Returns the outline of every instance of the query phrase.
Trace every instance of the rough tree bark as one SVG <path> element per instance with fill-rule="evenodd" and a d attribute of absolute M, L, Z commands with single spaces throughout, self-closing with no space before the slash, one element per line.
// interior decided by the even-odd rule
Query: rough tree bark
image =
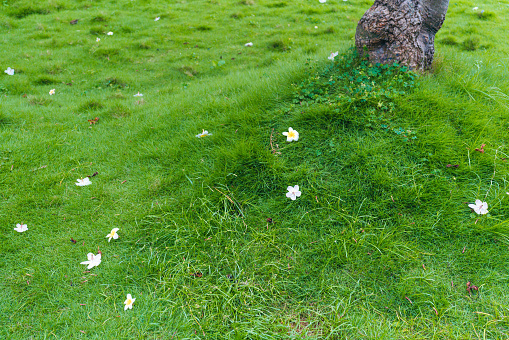
<path fill-rule="evenodd" d="M 414 70 L 428 69 L 432 64 L 434 53 L 434 38 L 437 31 L 442 27 L 448 7 L 449 0 L 375 0 L 373 5 L 360 20 L 357 27 L 355 36 L 357 52 L 362 55 L 368 54 L 369 58 L 372 62 L 388 64 L 395 62 L 405 65 Z"/>

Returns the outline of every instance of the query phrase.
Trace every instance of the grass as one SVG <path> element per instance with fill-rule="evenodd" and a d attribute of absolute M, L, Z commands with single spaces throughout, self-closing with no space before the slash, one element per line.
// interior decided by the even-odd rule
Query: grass
<path fill-rule="evenodd" d="M 324 339 L 507 339 L 509 309 L 507 200 L 508 78 L 506 33 L 509 7 L 491 0 L 473 12 L 474 3 L 466 1 L 451 3 L 444 26 L 438 33 L 433 74 L 414 75 L 360 63 L 351 54 L 356 23 L 372 2 L 233 0 L 196 0 L 161 4 L 155 1 L 52 1 L 40 6 L 23 0 L 6 0 L 0 14 L 1 39 L 7 47 L 2 54 L 1 68 L 14 67 L 15 76 L 0 76 L 0 194 L 1 200 L 0 339 L 105 339 Z M 478 198 L 489 203 L 490 216 L 476 216 L 466 205 Z M 99 248 L 103 254 L 102 264 L 88 271 L 80 263 Z M 286 186 L 299 184 L 303 195 L 293 202 L 285 197 Z M 290 126 L 300 132 L 299 142 L 287 143 L 281 133 Z M 75 180 L 97 173 L 89 187 L 76 187 Z M 122 311 L 126 293 L 137 299 L 132 310 Z M 107 243 L 105 235 L 118 226 L 120 238 Z M 19 235 L 12 228 L 18 223 L 27 223 L 29 230 Z M 332 63 L 325 57 L 338 49 L 344 56 Z M 479 288 L 468 295 L 466 288 L 468 280 Z M 212 136 L 195 138 L 205 128 Z"/>

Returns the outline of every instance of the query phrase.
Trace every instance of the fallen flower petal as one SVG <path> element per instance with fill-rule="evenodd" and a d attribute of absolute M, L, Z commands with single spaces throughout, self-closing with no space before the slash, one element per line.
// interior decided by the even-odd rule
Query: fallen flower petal
<path fill-rule="evenodd" d="M 133 96 L 138 97 L 144 96 L 142 95 L 144 94 L 141 94 L 138 90 L 138 93 Z"/>
<path fill-rule="evenodd" d="M 26 224 L 16 224 L 16 228 L 13 229 L 17 231 L 17 232 L 21 232 L 20 233 L 28 230 L 28 228 Z"/>
<path fill-rule="evenodd" d="M 88 179 L 90 178 L 86 177 L 83 179 L 77 179 L 77 183 L 74 183 L 78 186 L 86 186 L 92 184 L 92 182 Z"/>
<path fill-rule="evenodd" d="M 14 75 L 14 69 L 13 69 L 9 67 L 4 71 L 4 72 L 9 75 Z"/>
<path fill-rule="evenodd" d="M 155 21 L 159 21 L 160 19 L 160 17 L 157 17 L 153 20 Z"/>
<path fill-rule="evenodd" d="M 107 33 L 108 36 L 112 36 L 113 35 L 113 31 L 112 33 L 111 31 Z"/>
<path fill-rule="evenodd" d="M 202 130 L 202 133 L 196 135 L 196 137 L 201 138 L 208 136 L 209 136 L 213 135 L 206 130 Z"/>
<path fill-rule="evenodd" d="M 54 95 L 55 93 L 55 89 L 51 89 L 49 92 L 49 95 Z"/>
<path fill-rule="evenodd" d="M 301 196 L 301 191 L 299 191 L 299 185 L 295 185 L 294 187 L 290 186 L 287 187 L 288 192 L 286 193 L 286 197 L 290 198 L 292 200 L 296 200 L 296 198 Z"/>
<path fill-rule="evenodd" d="M 477 199 L 475 202 L 475 204 L 468 204 L 469 207 L 476 213 L 480 215 L 483 215 L 488 213 L 488 206 L 487 202 L 482 202 L 482 201 Z"/>
<path fill-rule="evenodd" d="M 338 54 L 339 52 L 337 51 L 335 52 L 331 52 L 330 57 L 329 55 L 328 59 L 334 61 L 334 59 Z"/>
<path fill-rule="evenodd" d="M 108 242 L 110 242 L 112 238 L 114 239 L 118 239 L 119 235 L 118 237 L 117 231 L 120 229 L 118 228 L 113 228 L 110 233 L 105 237 L 108 238 Z"/>
<path fill-rule="evenodd" d="M 131 294 L 127 294 L 127 298 L 124 303 L 125 305 L 124 310 L 131 309 L 132 309 L 133 306 L 132 306 L 134 302 L 136 299 L 132 298 Z"/>
<path fill-rule="evenodd" d="M 291 127 L 289 127 L 289 131 L 287 132 L 285 132 L 281 133 L 286 136 L 287 136 L 287 142 L 296 141 L 298 141 L 299 137 L 299 133 Z"/>
<path fill-rule="evenodd" d="M 94 267 L 99 265 L 101 262 L 102 253 L 97 253 L 99 254 L 95 255 L 92 253 L 88 253 L 87 255 L 88 261 L 81 262 L 80 264 L 84 264 L 88 265 L 87 269 L 90 269 Z"/>
<path fill-rule="evenodd" d="M 254 45 L 253 44 L 252 42 L 249 42 L 245 44 L 246 47 L 250 47 Z"/>

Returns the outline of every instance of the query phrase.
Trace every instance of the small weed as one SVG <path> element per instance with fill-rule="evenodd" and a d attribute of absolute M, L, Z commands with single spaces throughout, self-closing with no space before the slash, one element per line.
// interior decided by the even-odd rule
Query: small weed
<path fill-rule="evenodd" d="M 78 108 L 78 112 L 85 111 L 95 111 L 103 108 L 104 106 L 100 102 L 92 100 L 89 101 L 83 104 Z"/>
<path fill-rule="evenodd" d="M 187 66 L 187 65 L 179 68 L 179 71 L 184 74 L 190 77 L 194 77 L 197 73 L 198 75 L 198 71 L 191 66 Z"/>
<path fill-rule="evenodd" d="M 492 20 L 496 18 L 496 13 L 489 11 L 488 11 L 483 10 L 478 13 L 477 12 L 477 17 L 482 20 Z"/>
<path fill-rule="evenodd" d="M 109 108 L 108 113 L 114 118 L 122 118 L 127 117 L 131 115 L 131 110 L 124 106 L 120 104 L 115 104 Z"/>
<path fill-rule="evenodd" d="M 450 35 L 445 37 L 441 40 L 440 41 L 442 44 L 454 46 L 454 45 L 458 45 L 459 42 L 458 41 L 456 37 Z"/>
<path fill-rule="evenodd" d="M 51 100 L 47 98 L 45 98 L 34 96 L 28 96 L 29 103 L 32 105 L 36 105 L 45 106 L 49 105 L 51 102 Z"/>
<path fill-rule="evenodd" d="M 120 79 L 116 78 L 107 78 L 103 84 L 104 87 L 109 87 L 117 89 L 128 87 L 127 83 Z"/>
<path fill-rule="evenodd" d="M 465 39 L 462 43 L 462 48 L 467 51 L 474 51 L 478 49 L 480 45 L 480 39 L 477 37 L 472 37 Z"/>
<path fill-rule="evenodd" d="M 99 15 L 91 19 L 92 22 L 105 22 L 109 21 L 109 18 L 101 14 L 102 15 Z"/>
<path fill-rule="evenodd" d="M 276 40 L 269 43 L 268 47 L 271 51 L 272 50 L 280 52 L 284 52 L 288 50 L 289 48 L 285 42 L 281 40 Z"/>

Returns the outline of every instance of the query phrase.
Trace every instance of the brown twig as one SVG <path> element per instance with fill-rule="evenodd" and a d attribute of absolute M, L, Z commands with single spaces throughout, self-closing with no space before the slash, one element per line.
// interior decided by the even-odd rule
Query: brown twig
<path fill-rule="evenodd" d="M 270 142 L 271 152 L 276 155 L 281 155 L 281 152 L 277 151 L 279 148 L 277 144 L 276 143 L 276 148 L 274 148 L 273 143 L 273 137 L 274 127 L 271 132 L 270 138 Z"/>

